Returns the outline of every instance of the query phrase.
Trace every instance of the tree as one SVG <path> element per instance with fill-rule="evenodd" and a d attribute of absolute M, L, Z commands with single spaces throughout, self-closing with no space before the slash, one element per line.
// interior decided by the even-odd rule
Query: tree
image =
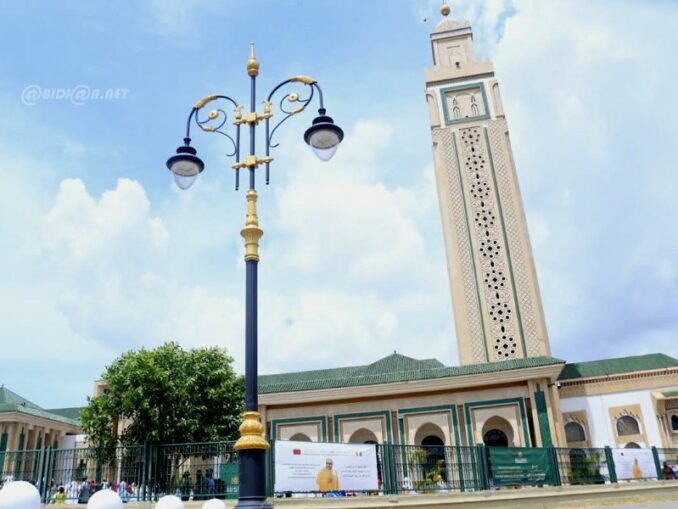
<path fill-rule="evenodd" d="M 108 385 L 103 394 L 90 398 L 88 406 L 81 413 L 81 425 L 95 448 L 146 443 L 177 443 L 235 439 L 243 410 L 244 390 L 243 377 L 236 375 L 232 367 L 233 359 L 223 350 L 215 347 L 184 350 L 177 344 L 170 342 L 152 350 L 128 351 L 108 366 L 101 379 Z M 121 435 L 117 436 L 118 424 L 122 420 L 124 426 Z"/>

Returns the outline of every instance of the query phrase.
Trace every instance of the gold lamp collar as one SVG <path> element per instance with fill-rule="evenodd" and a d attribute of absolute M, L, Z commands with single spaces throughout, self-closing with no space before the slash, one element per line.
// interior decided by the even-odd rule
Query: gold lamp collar
<path fill-rule="evenodd" d="M 255 47 L 254 43 L 250 43 L 250 54 L 249 59 L 247 65 L 247 71 L 248 75 L 254 77 L 258 75 L 259 71 L 259 62 L 255 56 Z"/>

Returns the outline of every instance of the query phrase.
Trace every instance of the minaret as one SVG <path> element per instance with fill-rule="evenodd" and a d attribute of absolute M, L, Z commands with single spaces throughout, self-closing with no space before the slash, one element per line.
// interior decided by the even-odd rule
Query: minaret
<path fill-rule="evenodd" d="M 451 287 L 460 362 L 464 365 L 520 358 L 550 355 L 550 347 L 522 201 L 513 160 L 507 125 L 492 64 L 475 58 L 471 25 L 448 18 L 449 6 L 443 5 L 441 12 L 445 18 L 430 32 L 434 67 L 425 71 L 426 91 L 432 133 L 434 164 Z"/>

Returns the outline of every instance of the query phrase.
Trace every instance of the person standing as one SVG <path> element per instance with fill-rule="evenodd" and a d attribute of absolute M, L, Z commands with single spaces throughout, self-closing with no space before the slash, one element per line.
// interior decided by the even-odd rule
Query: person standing
<path fill-rule="evenodd" d="M 55 504 L 65 504 L 66 500 L 66 495 L 65 490 L 63 486 L 59 487 L 58 491 L 55 496 Z"/>
<path fill-rule="evenodd" d="M 317 487 L 319 492 L 338 491 L 339 489 L 339 481 L 337 473 L 333 468 L 333 459 L 328 457 L 325 461 L 325 465 L 318 473 L 316 480 Z"/>
<path fill-rule="evenodd" d="M 663 463 L 662 473 L 664 477 L 665 480 L 670 480 L 675 478 L 674 471 L 674 469 L 670 466 L 669 466 L 667 462 Z"/>
<path fill-rule="evenodd" d="M 78 504 L 85 504 L 89 501 L 90 495 L 90 485 L 87 480 L 87 478 L 83 478 L 83 480 L 80 489 L 78 500 Z"/>

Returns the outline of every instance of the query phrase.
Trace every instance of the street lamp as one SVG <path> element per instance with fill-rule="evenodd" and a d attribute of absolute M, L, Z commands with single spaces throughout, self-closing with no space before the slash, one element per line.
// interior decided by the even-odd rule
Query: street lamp
<path fill-rule="evenodd" d="M 259 259 L 259 240 L 264 232 L 259 226 L 256 208 L 257 196 L 255 185 L 256 168 L 265 164 L 267 185 L 270 179 L 271 150 L 279 145 L 271 141 L 280 125 L 293 116 L 304 111 L 317 92 L 319 101 L 318 115 L 304 134 L 304 139 L 322 161 L 327 161 L 333 156 L 345 133 L 326 113 L 322 91 L 315 80 L 306 76 L 294 76 L 275 86 L 264 101 L 262 114 L 256 111 L 256 78 L 259 72 L 259 63 L 256 59 L 252 43 L 246 71 L 251 78 L 250 99 L 250 113 L 243 114 L 243 106 L 227 95 L 211 95 L 199 100 L 193 107 L 188 117 L 183 145 L 167 160 L 167 167 L 173 174 L 176 183 L 182 189 L 188 189 L 204 169 L 204 164 L 191 144 L 190 132 L 192 120 L 202 131 L 224 135 L 233 144 L 233 151 L 227 155 L 235 158 L 235 190 L 239 189 L 241 169 L 248 169 L 249 185 L 246 195 L 247 209 L 245 225 L 240 232 L 245 241 L 246 282 L 246 331 L 245 410 L 240 428 L 240 436 L 235 445 L 239 460 L 239 500 L 237 506 L 242 509 L 269 507 L 265 505 L 265 452 L 270 447 L 264 436 L 264 430 L 258 411 L 257 370 L 257 270 Z M 223 130 L 227 123 L 227 115 L 224 109 L 218 108 L 209 111 L 206 118 L 201 118 L 200 113 L 206 105 L 219 100 L 229 103 L 234 109 L 235 138 Z M 283 87 L 301 84 L 306 93 L 302 98 L 297 92 L 289 92 L 281 96 L 279 107 L 283 115 L 280 121 L 271 128 L 272 100 Z M 262 120 L 265 126 L 265 156 L 259 157 L 255 154 L 256 128 Z M 241 160 L 241 127 L 246 124 L 249 128 L 249 154 Z"/>

